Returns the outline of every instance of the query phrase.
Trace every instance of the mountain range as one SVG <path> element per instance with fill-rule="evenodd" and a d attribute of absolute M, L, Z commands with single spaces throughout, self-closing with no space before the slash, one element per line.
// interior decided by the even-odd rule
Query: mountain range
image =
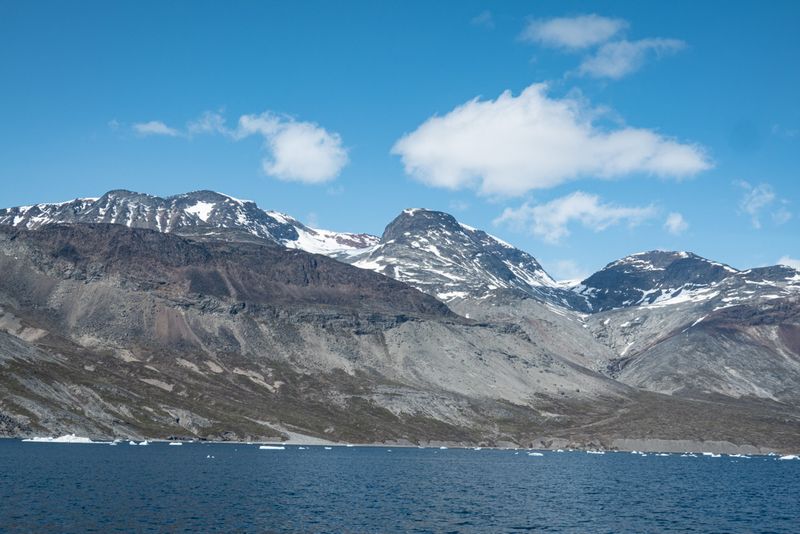
<path fill-rule="evenodd" d="M 660 448 L 701 443 L 786 451 L 800 444 L 800 272 L 784 265 L 741 270 L 687 252 L 649 251 L 618 259 L 579 283 L 556 282 L 532 255 L 439 211 L 404 209 L 379 236 L 314 229 L 291 217 L 220 193 L 201 191 L 164 198 L 116 189 L 96 198 L 0 209 L 0 432 L 10 436 L 72 431 L 107 437 L 193 437 L 205 439 L 285 439 L 299 433 L 338 441 L 419 443 L 434 440 L 465 443 L 621 447 L 658 443 Z"/>

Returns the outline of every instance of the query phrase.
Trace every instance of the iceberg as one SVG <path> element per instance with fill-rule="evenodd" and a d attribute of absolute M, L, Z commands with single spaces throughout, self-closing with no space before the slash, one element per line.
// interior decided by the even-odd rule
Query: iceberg
<path fill-rule="evenodd" d="M 181 442 L 170 442 L 169 445 L 172 446 L 181 446 L 184 444 Z"/>
<path fill-rule="evenodd" d="M 69 434 L 58 437 L 36 437 L 21 440 L 24 442 L 49 443 L 58 443 L 81 444 L 109 444 L 109 442 L 96 442 L 87 437 L 81 437 L 74 434 Z"/>
<path fill-rule="evenodd" d="M 284 450 L 285 448 L 284 446 L 280 445 L 263 445 L 259 446 L 260 451 L 261 450 Z"/>
<path fill-rule="evenodd" d="M 536 457 L 540 457 L 544 456 L 544 454 L 539 452 L 530 452 L 529 451 L 528 456 Z"/>
<path fill-rule="evenodd" d="M 800 456 L 792 454 L 788 455 L 784 455 L 779 457 L 778 460 L 795 460 L 800 459 Z"/>

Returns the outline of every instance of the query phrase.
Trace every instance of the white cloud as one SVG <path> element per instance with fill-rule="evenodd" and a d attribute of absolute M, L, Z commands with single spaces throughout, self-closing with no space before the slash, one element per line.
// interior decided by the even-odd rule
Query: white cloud
<path fill-rule="evenodd" d="M 800 259 L 792 258 L 788 256 L 784 256 L 779 259 L 777 263 L 781 265 L 785 265 L 791 267 L 795 269 L 800 270 Z"/>
<path fill-rule="evenodd" d="M 350 158 L 339 134 L 329 131 L 314 123 L 298 121 L 291 117 L 268 112 L 241 116 L 236 128 L 229 128 L 223 115 L 219 113 L 206 111 L 197 119 L 187 123 L 185 134 L 158 121 L 134 125 L 137 132 L 145 134 L 182 135 L 189 137 L 206 134 L 220 134 L 237 141 L 254 135 L 262 137 L 267 155 L 262 161 L 262 167 L 265 173 L 281 180 L 315 184 L 329 181 L 337 177 Z"/>
<path fill-rule="evenodd" d="M 181 135 L 179 131 L 166 125 L 166 124 L 160 121 L 150 121 L 143 123 L 137 123 L 133 125 L 134 132 L 144 136 L 154 135 L 175 136 Z"/>
<path fill-rule="evenodd" d="M 272 114 L 263 114 L 259 116 L 244 116 L 240 118 L 239 132 L 250 132 L 249 128 L 256 127 L 252 132 L 263 136 L 269 156 L 262 161 L 264 173 L 286 181 L 297 181 L 307 183 L 321 183 L 329 181 L 338 176 L 342 169 L 348 162 L 347 150 L 343 146 L 341 137 L 336 133 L 332 133 L 313 123 L 276 119 Z"/>
<path fill-rule="evenodd" d="M 574 260 L 567 260 L 557 260 L 547 263 L 547 271 L 557 280 L 584 280 L 589 276 L 590 272 L 577 264 Z"/>
<path fill-rule="evenodd" d="M 745 181 L 740 181 L 736 184 L 744 190 L 744 194 L 740 200 L 739 206 L 742 211 L 750 216 L 753 227 L 757 229 L 761 228 L 760 216 L 762 211 L 776 200 L 776 196 L 772 187 L 768 184 L 764 183 L 754 186 Z"/>
<path fill-rule="evenodd" d="M 651 57 L 660 57 L 677 52 L 686 47 L 686 43 L 676 39 L 669 39 L 654 38 L 635 41 L 624 40 L 616 42 L 607 43 L 600 47 L 595 54 L 585 58 L 578 69 L 579 74 L 600 78 L 607 78 L 618 79 L 637 70 Z"/>
<path fill-rule="evenodd" d="M 689 225 L 688 223 L 681 214 L 676 212 L 671 212 L 673 213 L 669 213 L 664 224 L 664 228 L 671 234 L 676 235 L 680 235 L 688 229 Z"/>
<path fill-rule="evenodd" d="M 520 35 L 521 40 L 550 46 L 576 50 L 600 44 L 607 41 L 627 27 L 628 23 L 621 19 L 614 19 L 591 14 L 573 17 L 565 17 L 530 21 Z"/>
<path fill-rule="evenodd" d="M 392 148 L 392 153 L 401 156 L 406 172 L 427 185 L 453 189 L 476 187 L 482 194 L 519 195 L 534 189 L 549 188 L 571 180 L 586 177 L 613 178 L 638 173 L 667 177 L 689 177 L 712 166 L 703 148 L 697 145 L 682 143 L 647 129 L 625 127 L 609 130 L 595 125 L 596 110 L 589 109 L 577 98 L 549 98 L 546 84 L 532 84 L 516 97 L 508 90 L 494 100 L 472 99 L 444 115 L 431 117 L 412 132 L 399 139 Z"/>
<path fill-rule="evenodd" d="M 570 234 L 569 226 L 574 221 L 593 231 L 598 232 L 621 223 L 627 223 L 631 228 L 658 214 L 655 206 L 635 207 L 625 207 L 601 202 L 598 196 L 578 191 L 543 204 L 533 205 L 526 203 L 518 208 L 507 208 L 493 223 L 498 224 L 508 224 L 518 229 L 525 229 L 548 243 L 557 243 Z"/>

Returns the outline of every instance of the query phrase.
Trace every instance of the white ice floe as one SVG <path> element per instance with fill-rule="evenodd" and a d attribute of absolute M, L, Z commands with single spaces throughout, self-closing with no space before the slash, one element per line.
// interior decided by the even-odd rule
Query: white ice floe
<path fill-rule="evenodd" d="M 139 443 L 137 444 L 140 446 L 148 446 L 149 444 L 150 443 L 146 440 Z"/>
<path fill-rule="evenodd" d="M 105 442 L 93 441 L 87 437 L 76 436 L 75 434 L 69 434 L 58 437 L 35 437 L 21 440 L 24 442 L 49 443 L 87 444 L 108 444 L 111 442 Z"/>
<path fill-rule="evenodd" d="M 260 451 L 261 450 L 284 450 L 285 448 L 284 446 L 280 445 L 263 445 L 259 446 Z"/>
<path fill-rule="evenodd" d="M 792 454 L 788 455 L 781 456 L 777 459 L 779 460 L 795 460 L 800 459 L 800 456 Z"/>
<path fill-rule="evenodd" d="M 601 455 L 605 454 L 605 451 L 593 450 L 587 450 L 586 453 L 589 454 Z"/>
<path fill-rule="evenodd" d="M 529 451 L 528 456 L 536 457 L 540 457 L 544 456 L 544 454 L 539 452 L 530 452 Z"/>
<path fill-rule="evenodd" d="M 170 442 L 169 445 L 172 446 L 181 446 L 184 444 L 181 442 Z"/>

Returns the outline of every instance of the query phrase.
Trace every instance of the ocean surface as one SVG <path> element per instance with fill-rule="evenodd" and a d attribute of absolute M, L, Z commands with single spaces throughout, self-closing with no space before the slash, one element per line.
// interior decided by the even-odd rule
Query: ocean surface
<path fill-rule="evenodd" d="M 15 440 L 0 440 L 0 532 L 160 532 L 164 531 L 271 532 L 739 532 L 800 532 L 800 461 L 778 461 L 772 457 L 732 458 L 640 456 L 628 453 L 589 454 L 582 452 L 543 452 L 543 456 L 528 456 L 527 451 L 349 447 L 261 450 L 255 445 L 227 444 L 186 444 L 180 447 L 159 443 L 150 446 L 26 443 Z"/>

